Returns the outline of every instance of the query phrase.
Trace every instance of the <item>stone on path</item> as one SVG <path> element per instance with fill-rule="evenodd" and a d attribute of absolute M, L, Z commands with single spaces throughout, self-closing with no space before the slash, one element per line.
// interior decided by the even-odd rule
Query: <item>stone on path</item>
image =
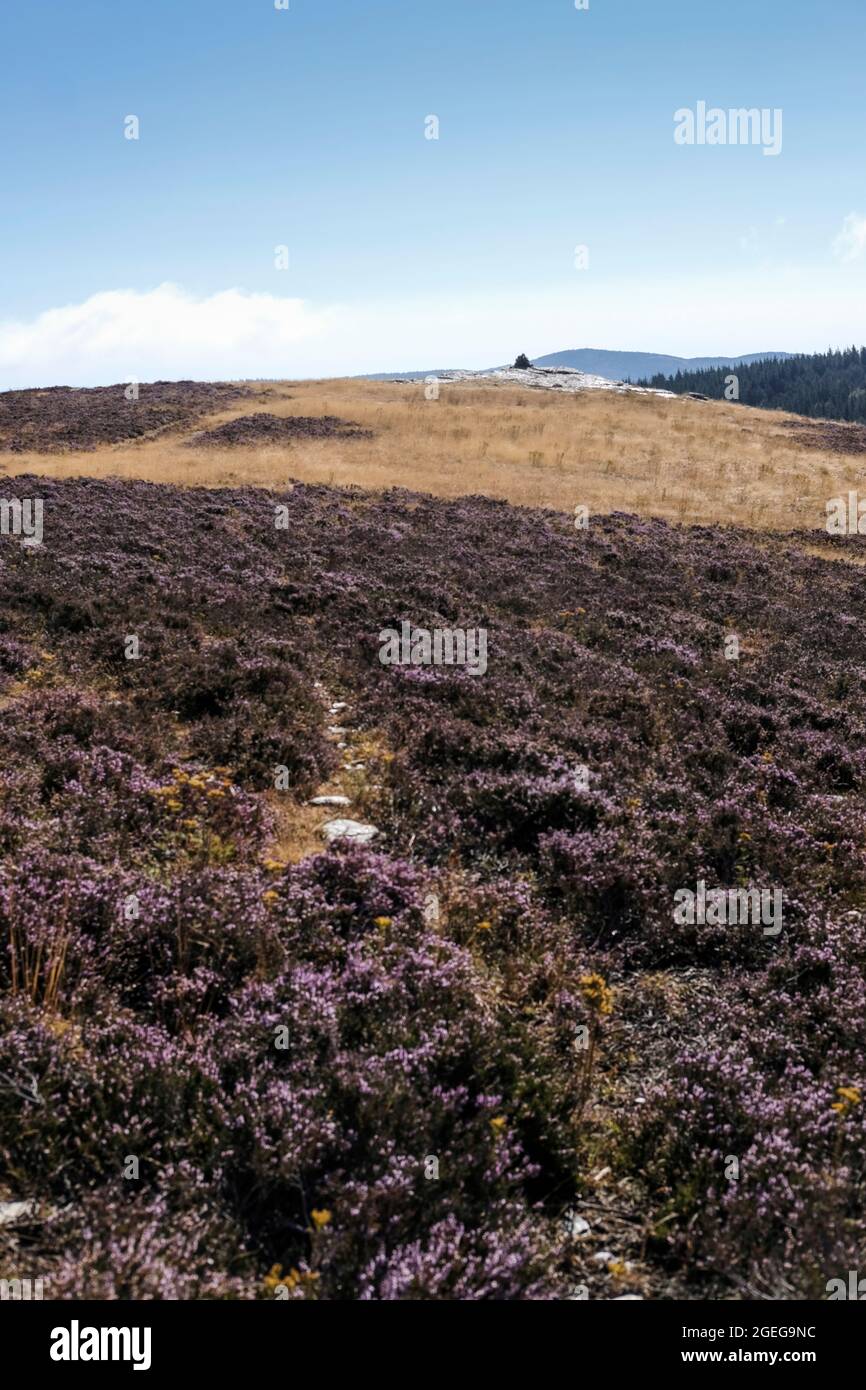
<path fill-rule="evenodd" d="M 30 1200 L 0 1201 L 0 1227 L 13 1224 L 34 1215 L 37 1209 L 37 1202 Z"/>
<path fill-rule="evenodd" d="M 358 822 L 350 819 L 338 818 L 326 823 L 322 828 L 325 837 L 330 844 L 339 839 L 349 839 L 358 843 L 369 843 L 379 832 L 375 826 Z"/>

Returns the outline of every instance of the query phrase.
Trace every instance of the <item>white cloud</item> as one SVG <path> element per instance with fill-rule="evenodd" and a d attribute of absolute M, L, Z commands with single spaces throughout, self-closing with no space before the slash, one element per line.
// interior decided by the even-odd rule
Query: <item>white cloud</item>
<path fill-rule="evenodd" d="M 61 384 L 82 385 L 134 380 L 173 379 L 186 376 L 215 379 L 259 374 L 269 376 L 292 375 L 291 366 L 300 364 L 310 345 L 329 333 L 332 311 L 313 311 L 300 300 L 228 290 L 198 300 L 171 283 L 149 291 L 115 290 L 99 293 L 81 303 L 43 312 L 29 323 L 0 323 L 0 380 L 5 385 Z"/>
<path fill-rule="evenodd" d="M 842 265 L 808 269 L 763 263 L 747 269 L 736 263 L 711 275 L 624 279 L 593 272 L 576 273 L 551 289 L 512 288 L 498 294 L 482 292 L 326 305 L 233 289 L 198 298 L 169 283 L 148 291 L 110 290 L 73 305 L 45 311 L 27 322 L 0 322 L 0 388 L 61 384 L 84 386 L 134 380 L 328 377 L 394 370 L 421 370 L 453 366 L 490 367 L 525 351 L 531 356 L 576 347 L 620 348 L 690 355 L 721 355 L 774 349 L 804 352 L 862 339 L 866 292 Z"/>
<path fill-rule="evenodd" d="M 844 220 L 842 230 L 834 240 L 833 245 L 834 254 L 844 263 L 850 263 L 861 258 L 866 252 L 866 217 L 852 211 Z"/>

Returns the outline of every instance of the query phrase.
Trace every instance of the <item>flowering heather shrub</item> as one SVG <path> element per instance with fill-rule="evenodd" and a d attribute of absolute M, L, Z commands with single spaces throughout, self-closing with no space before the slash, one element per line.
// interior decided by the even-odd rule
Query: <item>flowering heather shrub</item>
<path fill-rule="evenodd" d="M 3 1171 L 67 1212 L 66 1224 L 50 1223 L 46 1239 L 71 1231 L 59 1261 L 59 1286 L 72 1297 L 136 1296 L 248 1296 L 272 1265 L 312 1271 L 317 1297 L 467 1297 L 547 1297 L 563 1286 L 561 1236 L 531 1192 L 539 1168 L 524 1153 L 521 1130 L 541 1149 L 510 1072 L 532 1065 L 529 1033 L 524 1051 L 480 961 L 423 924 L 414 870 L 360 849 L 310 860 L 278 879 L 277 904 L 262 904 L 261 877 L 216 871 L 190 901 L 186 884 L 142 894 L 142 915 L 135 923 L 111 924 L 110 906 L 117 884 L 77 885 L 75 918 L 52 929 L 70 942 L 61 1010 L 50 1012 L 14 993 L 6 1002 L 0 1044 L 0 1161 Z M 548 1090 L 550 1124 L 568 1123 L 567 1098 Z M 130 1155 L 140 1157 L 140 1176 L 125 1184 L 118 1180 Z M 223 1252 L 223 1274 L 204 1267 L 213 1243 Z M 35 927 L 20 920 L 19 932 L 36 947 Z M 331 1212 L 326 1229 L 316 1230 L 314 1212 Z M 239 1264 L 247 1273 L 243 1285 L 229 1275 Z M 83 1201 L 90 1217 L 67 1216 Z"/>
<path fill-rule="evenodd" d="M 45 545 L 0 539 L 0 1192 L 48 1204 L 28 1239 L 65 1297 L 544 1298 L 566 1291 L 574 1274 L 561 1217 L 586 1188 L 601 1129 L 620 1136 L 619 1169 L 643 1181 L 658 1264 L 728 1291 L 809 1296 L 856 1263 L 866 1233 L 861 1172 L 866 943 L 866 650 L 858 570 L 807 556 L 788 539 L 610 516 L 577 533 L 566 518 L 475 497 L 454 501 L 298 485 L 285 496 L 254 490 L 186 491 L 133 482 L 15 478 L 6 492 L 45 500 Z M 369 746 L 359 807 L 380 830 L 376 850 L 332 850 L 290 867 L 273 858 L 276 794 L 291 808 L 331 775 L 336 760 L 317 683 L 346 699 Z M 608 979 L 620 996 L 654 971 L 709 974 L 713 1004 L 671 1031 L 640 1108 L 599 1120 L 616 1087 Z M 383 667 L 378 633 L 402 623 L 488 630 L 488 669 Z M 752 927 L 674 924 L 674 893 L 698 884 L 782 890 L 785 926 L 776 937 Z M 0 1275 L 15 1262 L 14 1236 L 2 1231 Z M 593 1064 L 574 1045 L 582 1028 L 593 1034 Z M 728 634 L 739 634 L 740 661 L 725 660 Z M 423 911 L 432 887 L 441 899 L 438 918 Z M 593 1065 L 605 1074 L 592 1116 Z M 287 788 L 274 792 L 275 767 L 287 768 Z"/>
<path fill-rule="evenodd" d="M 671 1077 L 657 1087 L 649 1121 L 634 1128 L 635 1144 L 630 1154 L 668 1194 L 670 1210 L 678 1212 L 690 1233 L 674 1234 L 671 1245 L 688 1242 L 697 1267 L 728 1280 L 733 1269 L 746 1272 L 751 1286 L 766 1297 L 783 1290 L 804 1298 L 823 1297 L 829 1270 L 847 1267 L 863 1237 L 863 1151 L 866 1132 L 863 1055 L 866 1031 L 866 925 L 858 919 L 840 925 L 813 918 L 801 926 L 800 941 L 762 973 L 730 981 L 733 987 L 704 1020 L 704 1038 L 675 1058 Z M 725 1170 L 731 1156 L 740 1162 L 733 1176 Z"/>
<path fill-rule="evenodd" d="M 241 1236 L 226 1215 L 215 1208 L 201 1176 L 189 1170 L 170 1175 L 170 1183 L 157 1183 L 154 1192 L 140 1197 L 123 1190 L 125 1183 L 88 1193 L 73 1207 L 67 1207 L 45 1225 L 45 1239 L 62 1252 L 51 1272 L 50 1297 L 57 1299 L 139 1300 L 160 1299 L 249 1299 L 255 1295 L 249 1279 L 225 1272 L 237 1265 Z M 178 1188 L 183 1187 L 184 1197 L 177 1197 Z"/>
<path fill-rule="evenodd" d="M 0 684 L 4 685 L 8 684 L 10 678 L 20 675 L 27 667 L 31 659 L 31 655 L 25 644 L 13 638 L 5 636 L 0 630 Z"/>

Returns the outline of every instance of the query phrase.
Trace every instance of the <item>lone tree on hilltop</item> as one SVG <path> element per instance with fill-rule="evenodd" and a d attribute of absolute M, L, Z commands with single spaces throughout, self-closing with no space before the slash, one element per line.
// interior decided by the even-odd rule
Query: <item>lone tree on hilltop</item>
<path fill-rule="evenodd" d="M 524 353 L 520 353 L 513 364 L 514 368 L 521 369 L 527 369 L 531 368 L 532 364 L 528 358 Z"/>

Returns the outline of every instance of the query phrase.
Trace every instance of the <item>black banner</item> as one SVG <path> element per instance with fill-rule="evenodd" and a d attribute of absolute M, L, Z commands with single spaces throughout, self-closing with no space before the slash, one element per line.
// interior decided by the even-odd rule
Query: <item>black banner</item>
<path fill-rule="evenodd" d="M 386 1343 L 371 1343 L 369 1333 L 443 1333 L 442 1310 L 426 1307 L 414 1313 L 404 1306 L 380 1323 L 381 1309 L 329 1304 L 283 1307 L 262 1303 L 63 1303 L 6 1301 L 0 1305 L 0 1323 L 9 1349 L 13 1344 L 24 1368 L 62 1380 L 91 1378 L 104 1372 L 161 1378 L 178 1373 L 258 1374 L 288 1373 L 300 1348 L 311 1354 L 319 1344 L 328 1363 L 341 1342 L 334 1337 L 345 1329 L 353 1339 L 353 1355 L 363 1347 L 384 1365 Z M 606 1361 L 611 1377 L 630 1370 L 667 1375 L 676 1370 L 699 1375 L 707 1368 L 757 1366 L 772 1374 L 795 1366 L 818 1372 L 825 1379 L 849 1366 L 853 1342 L 862 1328 L 860 1312 L 829 1303 L 727 1302 L 723 1303 L 603 1302 L 577 1300 L 531 1312 L 522 1310 L 496 1333 L 496 1314 L 485 1310 L 479 1323 L 465 1324 L 461 1312 L 453 1329 L 488 1348 L 491 1369 L 516 1335 L 574 1338 L 575 1373 Z M 453 1373 L 453 1344 L 449 1341 L 423 1344 L 425 1369 L 429 1371 L 440 1345 Z M 555 1347 L 545 1340 L 545 1360 Z"/>

